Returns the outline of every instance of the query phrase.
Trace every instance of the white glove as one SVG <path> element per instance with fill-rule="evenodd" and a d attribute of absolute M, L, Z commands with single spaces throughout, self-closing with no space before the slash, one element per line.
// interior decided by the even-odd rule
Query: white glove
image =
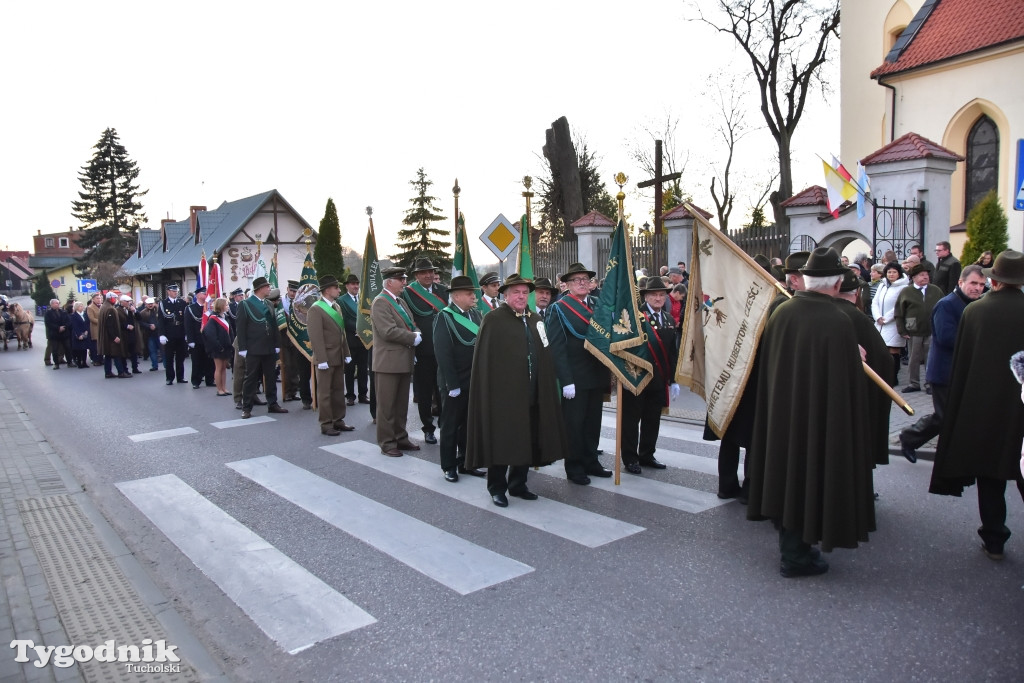
<path fill-rule="evenodd" d="M 240 357 L 245 358 L 247 354 L 247 351 L 245 350 L 239 350 L 238 353 Z"/>
<path fill-rule="evenodd" d="M 351 357 L 345 357 L 345 364 L 347 364 L 351 363 L 352 359 Z"/>
<path fill-rule="evenodd" d="M 414 347 L 419 345 L 422 341 L 422 335 L 420 331 L 416 331 L 415 334 Z"/>
<path fill-rule="evenodd" d="M 318 363 L 317 368 L 319 370 L 327 370 L 329 366 L 327 362 L 321 362 L 323 363 Z"/>
<path fill-rule="evenodd" d="M 461 388 L 456 388 L 449 391 L 448 396 L 454 398 L 460 396 L 461 392 Z"/>
<path fill-rule="evenodd" d="M 193 342 L 194 343 L 189 343 L 188 346 L 189 349 L 194 349 L 195 347 L 195 343 Z"/>
<path fill-rule="evenodd" d="M 279 347 L 275 347 L 275 354 L 279 354 L 280 353 L 280 349 Z"/>
<path fill-rule="evenodd" d="M 563 387 L 563 397 L 567 399 L 571 399 L 575 398 L 576 393 L 575 384 L 571 384 Z"/>
<path fill-rule="evenodd" d="M 680 387 L 678 383 L 672 383 L 669 388 L 670 398 L 672 401 L 676 400 L 679 396 L 681 392 Z"/>
<path fill-rule="evenodd" d="M 167 337 L 163 335 L 162 334 L 159 338 L 159 340 L 161 345 L 166 345 L 168 341 Z"/>

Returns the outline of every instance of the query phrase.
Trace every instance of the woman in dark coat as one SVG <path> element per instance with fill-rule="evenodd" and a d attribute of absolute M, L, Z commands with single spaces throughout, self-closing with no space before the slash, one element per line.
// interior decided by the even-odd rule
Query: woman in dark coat
<path fill-rule="evenodd" d="M 213 358 L 215 367 L 214 377 L 218 396 L 225 396 L 230 394 L 226 389 L 226 375 L 228 363 L 234 356 L 233 337 L 226 315 L 228 301 L 224 298 L 218 298 L 214 303 L 212 312 L 202 330 L 206 352 L 208 356 Z"/>
<path fill-rule="evenodd" d="M 92 341 L 90 329 L 90 321 L 85 312 L 85 303 L 75 302 L 73 311 L 70 316 L 71 330 L 71 349 L 74 365 L 80 369 L 88 368 L 86 361 L 87 352 L 92 346 Z"/>

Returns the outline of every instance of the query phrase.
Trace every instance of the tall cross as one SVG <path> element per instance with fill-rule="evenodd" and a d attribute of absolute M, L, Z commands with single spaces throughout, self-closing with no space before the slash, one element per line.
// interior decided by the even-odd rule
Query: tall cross
<path fill-rule="evenodd" d="M 654 177 L 636 184 L 639 190 L 653 185 L 655 194 L 654 247 L 653 251 L 654 261 L 654 273 L 662 266 L 660 251 L 660 236 L 663 232 L 662 212 L 663 204 L 663 183 L 668 181 L 677 179 L 681 177 L 681 172 L 662 175 L 662 140 L 655 140 L 655 156 Z"/>

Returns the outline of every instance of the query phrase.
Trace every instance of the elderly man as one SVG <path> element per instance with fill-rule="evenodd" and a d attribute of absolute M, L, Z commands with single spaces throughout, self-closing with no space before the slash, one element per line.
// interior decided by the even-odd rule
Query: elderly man
<path fill-rule="evenodd" d="M 204 315 L 206 306 L 207 290 L 206 286 L 200 286 L 194 292 L 195 300 L 186 307 L 184 318 L 185 326 L 185 338 L 191 360 L 191 370 L 190 381 L 193 389 L 199 389 L 204 382 L 207 387 L 215 387 L 213 359 L 207 353 L 202 332 Z"/>
<path fill-rule="evenodd" d="M 119 307 L 122 318 L 123 334 L 125 341 L 124 345 L 126 356 L 126 372 L 130 368 L 131 374 L 141 374 L 138 365 L 139 355 L 138 351 L 141 340 L 141 334 L 135 302 L 129 295 L 122 295 L 119 299 Z"/>
<path fill-rule="evenodd" d="M 138 321 L 142 332 L 143 342 L 148 350 L 148 357 L 151 365 L 150 372 L 159 371 L 159 357 L 160 349 L 158 329 L 159 323 L 159 314 L 157 310 L 156 301 L 153 297 L 147 297 L 144 301 L 144 307 L 138 313 Z"/>
<path fill-rule="evenodd" d="M 497 273 L 493 272 L 487 272 L 480 280 L 480 287 L 482 294 L 482 300 L 489 310 L 488 312 L 496 309 L 501 303 L 498 297 L 501 283 Z"/>
<path fill-rule="evenodd" d="M 401 457 L 402 450 L 417 451 L 421 448 L 408 438 L 407 423 L 410 381 L 414 364 L 414 350 L 422 341 L 422 334 L 413 321 L 412 314 L 402 296 L 407 280 L 406 270 L 400 266 L 382 269 L 383 289 L 371 304 L 371 324 L 374 337 L 373 367 L 376 388 L 377 438 L 382 454 L 392 457 Z"/>
<path fill-rule="evenodd" d="M 457 482 L 460 474 L 485 475 L 481 471 L 465 469 L 465 460 L 470 382 L 475 346 L 482 315 L 476 307 L 475 287 L 468 276 L 457 276 L 452 279 L 449 291 L 450 303 L 437 315 L 434 323 L 433 338 L 438 368 L 438 384 L 442 393 L 443 407 L 440 423 L 440 464 L 447 482 Z"/>
<path fill-rule="evenodd" d="M 436 316 L 447 305 L 448 295 L 446 288 L 433 282 L 436 269 L 428 258 L 417 258 L 410 272 L 414 275 L 415 280 L 404 289 L 402 296 L 407 306 L 412 313 L 415 325 L 422 332 L 422 342 L 415 349 L 415 363 L 413 379 L 413 393 L 417 400 L 417 405 L 425 442 L 429 444 L 436 444 L 435 427 L 433 419 L 433 406 L 440 406 L 437 384 L 437 362 L 434 354 L 433 337 L 433 327 Z"/>
<path fill-rule="evenodd" d="M 590 476 L 610 477 L 612 472 L 601 465 L 597 452 L 600 435 L 603 395 L 610 390 L 610 374 L 603 364 L 585 348 L 584 342 L 593 312 L 594 299 L 589 295 L 591 280 L 596 274 L 579 263 L 572 263 L 561 279 L 569 285 L 568 293 L 551 306 L 551 312 L 545 322 L 562 391 L 562 408 L 569 445 L 564 464 L 568 480 L 577 485 L 590 485 Z"/>
<path fill-rule="evenodd" d="M 918 263 L 910 269 L 911 285 L 903 288 L 900 292 L 895 303 L 894 314 L 899 334 L 909 342 L 908 386 L 901 390 L 905 393 L 920 391 L 920 369 L 927 359 L 931 338 L 931 318 L 934 307 L 944 295 L 938 287 L 930 284 L 930 274 L 924 263 Z"/>
<path fill-rule="evenodd" d="M 184 359 L 187 350 L 184 320 L 185 311 L 187 304 L 178 297 L 179 291 L 179 285 L 172 283 L 166 287 L 167 296 L 158 303 L 159 317 L 159 340 L 164 350 L 165 379 L 168 386 L 174 384 L 175 380 L 179 383 L 185 383 L 184 372 Z"/>
<path fill-rule="evenodd" d="M 1006 526 L 1006 482 L 1014 480 L 1024 501 L 1024 477 L 1017 465 L 1024 439 L 1024 407 L 1020 400 L 1021 390 L 1009 366 L 1009 359 L 1024 346 L 1024 290 L 1024 253 L 1007 250 L 998 255 L 992 267 L 982 269 L 992 284 L 989 293 L 966 307 L 961 318 L 954 351 L 947 407 L 940 433 L 930 488 L 930 493 L 960 496 L 964 487 L 977 481 L 979 510 L 982 525 L 978 530 L 984 552 L 991 560 L 1001 560 L 1010 531 Z"/>
<path fill-rule="evenodd" d="M 804 280 L 799 270 L 806 264 L 811 252 L 799 251 L 788 255 L 781 270 L 783 274 L 783 284 L 790 295 L 804 289 Z M 778 306 L 791 298 L 780 291 L 775 297 L 769 307 L 769 317 Z"/>
<path fill-rule="evenodd" d="M 474 399 L 469 405 L 466 468 L 487 467 L 487 488 L 493 503 L 500 508 L 509 506 L 506 494 L 526 500 L 536 500 L 538 496 L 527 488 L 528 467 L 551 464 L 561 458 L 567 450 L 566 435 L 557 397 L 556 374 L 543 321 L 528 309 L 528 298 L 535 285 L 517 273 L 509 276 L 500 288 L 506 303 L 484 317 L 479 331 L 472 369 L 470 393 Z"/>
<path fill-rule="evenodd" d="M 276 372 L 277 357 L 280 352 L 279 332 L 275 312 L 267 300 L 271 287 L 266 277 L 257 277 L 252 284 L 253 294 L 242 302 L 238 309 L 237 332 L 238 354 L 246 360 L 246 370 L 243 384 L 242 407 L 242 419 L 250 419 L 261 377 L 264 384 L 269 413 L 288 413 L 287 409 L 280 406 L 277 401 Z"/>
<path fill-rule="evenodd" d="M 313 362 L 316 368 L 317 399 L 321 434 L 335 437 L 343 431 L 353 431 L 354 427 L 347 425 L 344 420 L 346 413 L 345 390 L 345 367 L 351 360 L 342 312 L 337 300 L 341 293 L 341 288 L 337 278 L 331 275 L 325 275 L 319 278 L 319 287 L 321 298 L 314 303 L 307 312 L 307 333 L 313 352 Z"/>
<path fill-rule="evenodd" d="M 51 355 L 53 370 L 58 370 L 66 355 L 65 346 L 67 345 L 65 340 L 70 329 L 70 323 L 67 313 L 61 308 L 59 299 L 50 299 L 49 307 L 44 315 L 44 321 L 47 343 L 44 359 L 46 365 L 51 366 Z"/>
<path fill-rule="evenodd" d="M 872 486 L 872 461 L 868 445 L 867 401 L 862 376 L 862 359 L 852 322 L 833 302 L 847 269 L 841 263 L 839 254 L 833 248 L 816 248 L 800 271 L 804 278 L 804 288 L 789 301 L 779 306 L 769 319 L 760 342 L 758 390 L 751 448 L 748 452 L 750 484 L 748 519 L 757 520 L 767 517 L 778 521 L 782 577 L 810 576 L 826 572 L 829 566 L 811 546 L 820 541 L 824 552 L 836 547 L 854 548 L 874 530 L 874 504 Z"/>
<path fill-rule="evenodd" d="M 958 286 L 935 305 L 931 319 L 932 338 L 928 356 L 926 379 L 932 390 L 933 413 L 920 418 L 916 423 L 903 429 L 899 436 L 902 454 L 911 464 L 917 461 L 916 450 L 933 438 L 939 435 L 948 398 L 952 369 L 953 354 L 960 321 L 966 306 L 981 297 L 986 285 L 986 279 L 979 265 L 970 265 L 962 271 Z"/>
<path fill-rule="evenodd" d="M 337 299 L 341 307 L 346 327 L 346 335 L 352 362 L 346 364 L 345 371 L 346 395 L 347 406 L 353 406 L 356 402 L 356 389 L 358 383 L 358 401 L 362 404 L 368 404 L 368 386 L 369 382 L 368 351 L 359 339 L 357 332 L 357 325 L 359 313 L 359 278 L 354 274 L 350 274 L 345 283 L 345 292 Z"/>
<path fill-rule="evenodd" d="M 540 277 L 534 279 L 535 288 L 534 293 L 536 311 L 542 320 L 546 320 L 549 308 L 553 299 L 558 295 L 558 290 L 552 284 L 548 278 Z"/>
<path fill-rule="evenodd" d="M 115 305 L 119 296 L 113 292 L 109 292 L 103 305 L 100 310 L 99 341 L 98 347 L 104 358 L 106 378 L 129 378 L 133 376 L 127 372 L 125 363 L 126 349 L 126 342 L 124 338 L 124 317 L 119 307 Z M 116 376 L 112 371 L 111 362 L 117 370 Z"/>

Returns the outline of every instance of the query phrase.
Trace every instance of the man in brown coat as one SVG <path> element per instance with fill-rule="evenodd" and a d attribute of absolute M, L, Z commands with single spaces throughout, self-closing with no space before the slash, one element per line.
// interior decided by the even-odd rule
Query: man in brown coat
<path fill-rule="evenodd" d="M 109 292 L 99 314 L 99 329 L 98 350 L 104 359 L 106 378 L 128 378 L 132 376 L 127 372 L 125 363 L 126 349 L 126 341 L 123 337 L 124 318 L 120 309 L 115 304 L 119 296 L 114 292 Z M 112 362 L 118 371 L 116 375 L 112 372 Z"/>
<path fill-rule="evenodd" d="M 383 454 L 393 457 L 402 456 L 402 450 L 416 451 L 421 448 L 409 440 L 406 424 L 408 412 L 409 390 L 414 363 L 414 349 L 422 340 L 422 335 L 413 322 L 412 314 L 401 297 L 406 285 L 407 276 L 404 267 L 390 267 L 382 270 L 383 289 L 371 304 L 371 320 L 374 342 L 372 368 L 375 376 L 377 417 L 377 439 Z"/>
<path fill-rule="evenodd" d="M 341 292 L 337 277 L 326 275 L 318 279 L 321 298 L 311 306 L 307 314 L 307 332 L 313 351 L 313 363 L 316 368 L 316 388 L 321 434 L 335 437 L 343 431 L 352 431 L 354 427 L 347 425 L 344 420 L 346 413 L 345 384 L 345 364 L 352 362 L 340 306 L 336 301 Z"/>

